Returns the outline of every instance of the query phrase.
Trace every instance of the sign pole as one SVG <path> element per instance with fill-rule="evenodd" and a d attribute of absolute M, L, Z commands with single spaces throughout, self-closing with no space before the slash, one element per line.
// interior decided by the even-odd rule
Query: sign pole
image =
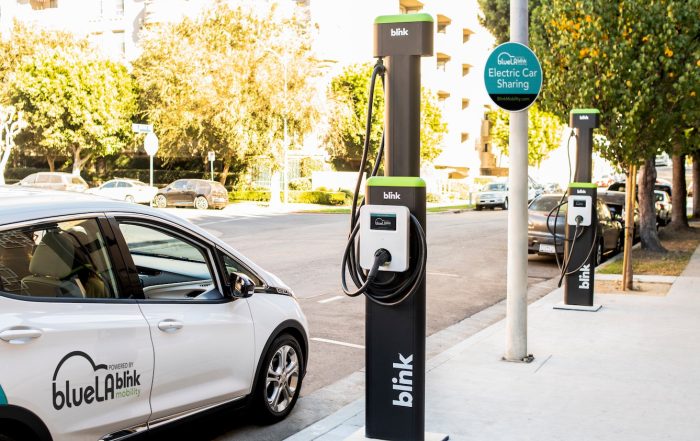
<path fill-rule="evenodd" d="M 149 180 L 149 184 L 152 188 L 153 186 L 154 164 L 154 157 L 153 155 L 149 155 L 150 168 L 149 173 L 150 178 Z"/>

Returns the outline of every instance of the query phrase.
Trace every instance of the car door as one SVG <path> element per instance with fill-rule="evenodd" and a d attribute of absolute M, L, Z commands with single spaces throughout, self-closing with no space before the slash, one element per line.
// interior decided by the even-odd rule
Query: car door
<path fill-rule="evenodd" d="M 125 429 L 145 427 L 150 415 L 149 397 L 153 370 L 153 351 L 148 325 L 130 291 L 120 278 L 124 268 L 123 260 L 115 253 L 116 241 L 104 218 L 79 216 L 54 222 L 43 220 L 39 223 L 4 227 L 0 233 L 0 369 L 0 379 L 9 404 L 25 408 L 39 417 L 49 429 L 54 440 L 94 440 Z"/>
<path fill-rule="evenodd" d="M 597 201 L 597 210 L 598 222 L 600 226 L 604 241 L 604 251 L 610 250 L 616 247 L 618 238 L 620 234 L 619 224 L 613 220 L 609 210 L 607 208 L 601 201 Z"/>
<path fill-rule="evenodd" d="M 99 193 L 103 196 L 114 199 L 119 199 L 119 196 L 117 186 L 117 181 L 110 181 L 100 186 Z"/>
<path fill-rule="evenodd" d="M 163 193 L 167 200 L 167 205 L 178 205 L 182 197 L 181 193 L 184 188 L 184 180 L 179 180 L 172 183 L 165 188 Z"/>
<path fill-rule="evenodd" d="M 131 263 L 138 272 L 144 295 L 140 307 L 150 326 L 155 354 L 155 368 L 151 402 L 153 423 L 166 420 L 172 415 L 234 400 L 249 393 L 252 384 L 254 364 L 254 334 L 251 313 L 246 299 L 225 295 L 220 270 L 210 245 L 176 225 L 152 219 L 123 217 L 114 221 L 122 235 Z"/>

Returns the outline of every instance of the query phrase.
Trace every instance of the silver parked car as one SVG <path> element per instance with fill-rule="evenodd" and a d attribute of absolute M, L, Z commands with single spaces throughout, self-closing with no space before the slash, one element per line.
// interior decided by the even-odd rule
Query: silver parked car
<path fill-rule="evenodd" d="M 89 187 L 85 180 L 81 177 L 69 173 L 61 172 L 37 172 L 29 175 L 20 181 L 17 185 L 50 189 L 57 190 L 63 190 L 81 192 L 86 191 Z"/>

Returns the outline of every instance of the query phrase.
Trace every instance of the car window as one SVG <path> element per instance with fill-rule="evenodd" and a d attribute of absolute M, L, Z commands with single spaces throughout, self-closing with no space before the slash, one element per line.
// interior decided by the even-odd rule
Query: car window
<path fill-rule="evenodd" d="M 114 188 L 116 187 L 116 183 L 117 182 L 111 181 L 107 183 L 106 183 L 101 187 L 104 189 L 109 189 Z"/>
<path fill-rule="evenodd" d="M 114 271 L 107 253 L 104 240 L 96 221 L 92 219 L 47 224 L 0 232 L 0 290 L 8 293 L 30 297 L 53 298 L 116 298 L 118 292 Z"/>
<path fill-rule="evenodd" d="M 172 188 L 177 189 L 184 189 L 186 185 L 186 181 L 182 180 L 177 180 L 179 181 L 176 181 L 171 184 Z"/>
<path fill-rule="evenodd" d="M 499 184 L 489 184 L 484 187 L 484 191 L 507 191 L 506 184 L 501 183 Z"/>
<path fill-rule="evenodd" d="M 548 213 L 556 207 L 559 203 L 561 198 L 559 197 L 541 197 L 534 200 L 530 205 L 529 210 L 532 211 L 539 211 Z M 566 212 L 566 204 L 559 208 L 561 213 Z"/>
<path fill-rule="evenodd" d="M 599 220 L 610 220 L 611 218 L 611 214 L 606 205 L 600 201 L 597 201 L 597 205 L 598 215 Z"/>
<path fill-rule="evenodd" d="M 50 181 L 50 175 L 44 174 L 38 174 L 36 178 L 36 183 L 49 183 Z"/>
<path fill-rule="evenodd" d="M 32 174 L 22 179 L 21 183 L 26 185 L 35 183 L 37 179 L 37 174 Z"/>
<path fill-rule="evenodd" d="M 193 299 L 207 292 L 215 289 L 214 279 L 212 271 L 213 266 L 205 249 L 191 241 L 153 226 L 127 222 L 119 223 L 120 230 L 126 242 L 130 254 L 137 269 L 146 299 L 161 300 L 182 300 Z"/>
<path fill-rule="evenodd" d="M 209 193 L 211 188 L 209 184 L 207 183 L 197 183 L 196 186 L 196 192 L 199 194 L 207 194 Z"/>
<path fill-rule="evenodd" d="M 242 264 L 232 257 L 228 255 L 223 255 L 223 260 L 227 274 L 231 274 L 233 273 L 246 275 L 248 277 L 254 282 L 256 286 L 262 286 L 262 281 L 254 274 L 247 269 Z"/>
<path fill-rule="evenodd" d="M 49 175 L 48 178 L 48 182 L 54 184 L 60 184 L 62 183 L 62 179 L 60 175 Z"/>
<path fill-rule="evenodd" d="M 123 181 L 118 181 L 117 186 L 117 188 L 129 188 L 132 186 L 128 183 Z"/>

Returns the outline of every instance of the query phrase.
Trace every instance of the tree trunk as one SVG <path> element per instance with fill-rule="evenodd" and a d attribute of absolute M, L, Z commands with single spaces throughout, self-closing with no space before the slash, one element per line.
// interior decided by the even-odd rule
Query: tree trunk
<path fill-rule="evenodd" d="M 633 272 L 631 248 L 632 248 L 634 239 L 634 231 L 635 225 L 634 221 L 635 211 L 633 207 L 635 206 L 635 197 L 637 173 L 637 168 L 635 164 L 628 167 L 627 176 L 627 181 L 625 197 L 625 222 L 624 241 L 623 256 L 622 279 L 622 291 L 633 290 Z"/>
<path fill-rule="evenodd" d="M 4 173 L 5 173 L 6 166 L 9 160 L 11 151 L 12 149 L 12 145 L 6 145 L 2 152 L 2 156 L 0 156 L 0 185 L 4 185 L 5 183 Z"/>
<path fill-rule="evenodd" d="M 80 173 L 85 163 L 89 161 L 91 157 L 90 153 L 85 158 L 81 158 L 80 154 L 82 149 L 81 147 L 75 147 L 73 151 L 73 157 L 72 174 L 76 176 L 80 176 Z"/>
<path fill-rule="evenodd" d="M 226 180 L 227 179 L 230 168 L 230 164 L 228 160 L 224 160 L 223 163 L 222 172 L 221 170 L 219 182 L 223 185 L 225 186 Z"/>
<path fill-rule="evenodd" d="M 687 214 L 687 192 L 685 176 L 685 155 L 677 154 L 680 150 L 680 146 L 676 146 L 672 159 L 673 168 L 672 189 L 672 198 L 671 196 L 672 206 L 671 223 L 669 227 L 675 229 L 684 229 L 689 228 Z"/>
<path fill-rule="evenodd" d="M 638 191 L 638 196 L 640 216 L 640 228 L 641 248 L 647 250 L 662 253 L 667 251 L 660 243 L 656 226 L 656 217 L 654 191 L 654 186 L 656 179 L 655 158 L 653 157 L 646 160 L 644 164 L 640 169 Z"/>
<path fill-rule="evenodd" d="M 693 154 L 693 163 L 692 167 L 693 175 L 692 179 L 693 181 L 693 209 L 692 211 L 693 219 L 696 220 L 700 219 L 700 151 Z"/>
<path fill-rule="evenodd" d="M 50 172 L 55 172 L 55 157 L 51 155 L 47 155 L 47 157 L 46 157 Z"/>

